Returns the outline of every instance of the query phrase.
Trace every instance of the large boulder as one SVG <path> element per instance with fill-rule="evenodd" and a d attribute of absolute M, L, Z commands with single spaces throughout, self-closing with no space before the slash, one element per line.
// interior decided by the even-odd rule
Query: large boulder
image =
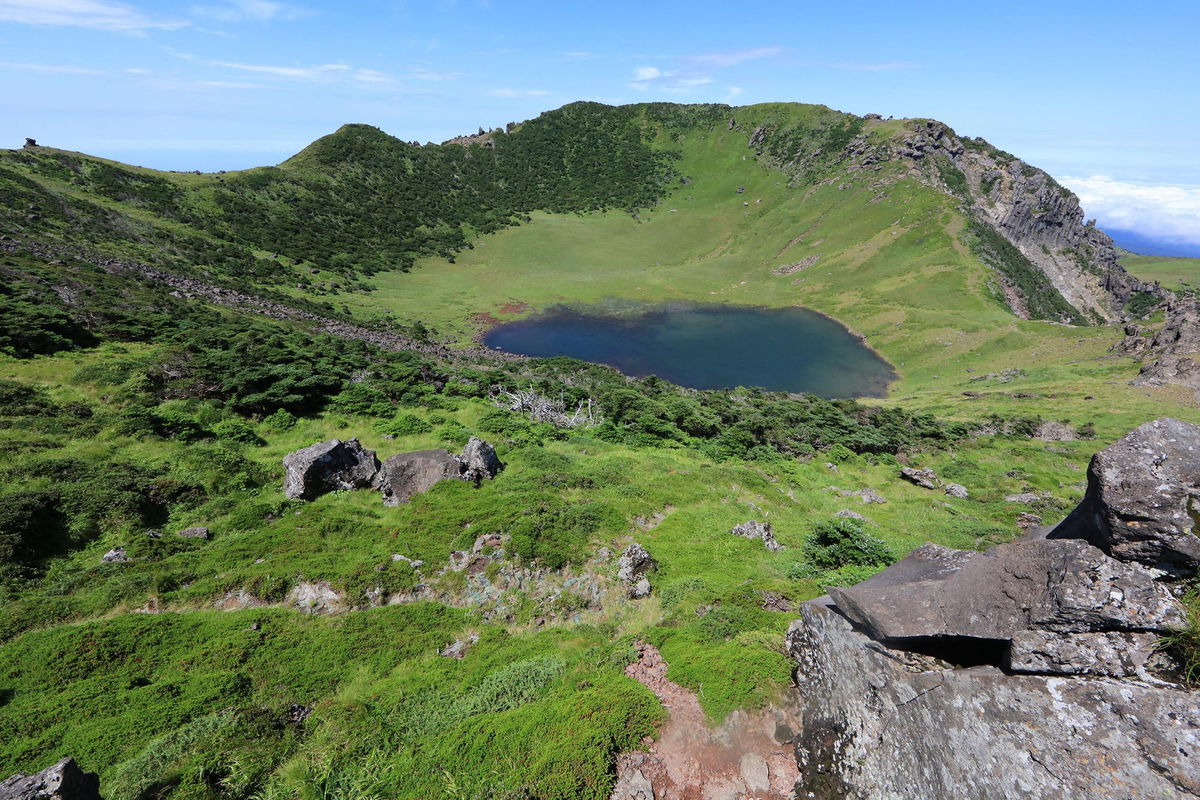
<path fill-rule="evenodd" d="M 1194 574 L 1200 566 L 1200 538 L 1196 537 L 1194 514 L 1198 513 L 1197 500 L 1200 496 L 1200 426 L 1165 417 L 1142 425 L 1093 457 L 1089 467 L 1087 492 L 1081 504 L 1048 535 L 1052 539 L 1084 539 L 1118 560 L 1138 563 L 1178 574 Z"/>
<path fill-rule="evenodd" d="M 374 487 L 382 492 L 385 505 L 394 506 L 408 502 L 413 495 L 423 493 L 443 480 L 461 480 L 464 476 L 464 464 L 460 459 L 443 449 L 436 449 L 399 454 L 388 458 L 375 476 Z"/>
<path fill-rule="evenodd" d="M 443 480 L 463 480 L 479 485 L 483 480 L 494 478 L 504 467 L 491 444 L 472 436 L 460 455 L 454 455 L 443 449 L 430 450 L 399 454 L 387 459 L 377 473 L 372 485 L 383 493 L 385 505 L 393 506 L 408 502 L 413 495 L 425 492 Z"/>
<path fill-rule="evenodd" d="M 855 586 L 829 590 L 839 609 L 874 638 L 887 641 L 954 637 L 1008 642 L 1021 631 L 1036 629 L 1065 633 L 1109 631 L 1164 632 L 1187 622 L 1179 601 L 1142 566 L 1118 562 L 1085 542 L 1030 539 L 993 547 L 984 553 L 955 550 L 926 543 L 883 572 Z"/>
<path fill-rule="evenodd" d="M 321 442 L 287 455 L 282 461 L 286 470 L 284 493 L 290 499 L 312 500 L 326 493 L 337 490 L 364 488 L 370 486 L 380 468 L 380 463 L 374 452 L 363 448 L 357 439 L 343 441 L 336 439 L 325 442 Z"/>
<path fill-rule="evenodd" d="M 1054 800 L 1128 800 L 1132 798 L 1200 797 L 1200 706 L 1195 693 L 1112 678 L 1007 674 L 991 664 L 961 670 L 931 656 L 888 647 L 859 630 L 827 597 L 805 604 L 786 637 L 795 662 L 804 723 L 796 740 L 796 754 L 802 774 L 795 796 L 817 800 L 887 800 L 939 798 Z"/>
<path fill-rule="evenodd" d="M 0 782 L 0 800 L 102 800 L 99 790 L 99 779 L 96 773 L 85 772 L 69 757 L 33 775 L 16 774 Z"/>

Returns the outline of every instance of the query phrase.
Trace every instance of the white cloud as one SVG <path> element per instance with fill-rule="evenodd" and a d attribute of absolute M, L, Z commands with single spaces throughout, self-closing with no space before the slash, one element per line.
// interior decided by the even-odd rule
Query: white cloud
<path fill-rule="evenodd" d="M 486 94 L 493 97 L 510 98 L 521 98 L 547 96 L 552 92 L 545 90 L 519 90 L 511 88 L 500 88 L 487 91 Z"/>
<path fill-rule="evenodd" d="M 217 6 L 192 6 L 192 13 L 225 22 L 236 22 L 249 21 L 266 22 L 274 19 L 293 20 L 310 16 L 314 13 L 308 9 L 272 0 L 225 0 L 224 4 Z"/>
<path fill-rule="evenodd" d="M 891 61 L 889 62 L 842 62 L 832 63 L 827 66 L 839 69 L 858 71 L 878 72 L 904 70 L 914 68 L 916 64 L 909 61 Z"/>
<path fill-rule="evenodd" d="M 352 71 L 350 66 L 343 64 L 330 64 L 307 67 L 249 64 L 236 62 L 214 61 L 206 61 L 205 63 L 221 67 L 287 78 L 306 79 L 317 79 Z"/>
<path fill-rule="evenodd" d="M 0 62 L 0 68 L 53 74 L 74 75 L 101 75 L 108 74 L 104 71 L 90 68 L 68 65 L 40 64 L 26 63 Z"/>
<path fill-rule="evenodd" d="M 109 31 L 131 33 L 143 33 L 151 29 L 178 29 L 188 25 L 187 20 L 151 17 L 124 3 L 101 0 L 0 0 L 0 22 L 36 25 L 79 27 Z"/>
<path fill-rule="evenodd" d="M 727 88 L 726 101 L 728 102 L 733 100 L 739 96 L 744 92 L 743 88 L 738 86 L 731 86 Z"/>
<path fill-rule="evenodd" d="M 780 46 L 764 47 L 704 54 L 689 56 L 687 60 L 703 65 L 719 69 L 729 67 L 747 61 L 776 56 L 785 52 L 785 48 Z"/>
<path fill-rule="evenodd" d="M 645 91 L 654 88 L 667 92 L 677 93 L 712 83 L 714 79 L 709 76 L 696 73 L 683 73 L 679 71 L 665 71 L 653 66 L 635 68 L 634 79 L 627 84 L 631 88 L 640 91 Z"/>
<path fill-rule="evenodd" d="M 1106 176 L 1066 177 L 1060 181 L 1079 196 L 1082 205 L 1088 214 L 1096 217 L 1101 227 L 1131 231 L 1162 239 L 1200 245 L 1200 186 L 1138 184 L 1118 181 Z"/>

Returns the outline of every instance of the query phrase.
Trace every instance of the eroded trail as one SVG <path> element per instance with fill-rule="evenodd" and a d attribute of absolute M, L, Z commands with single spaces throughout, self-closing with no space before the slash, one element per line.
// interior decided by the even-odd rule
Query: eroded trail
<path fill-rule="evenodd" d="M 799 775 L 790 743 L 797 722 L 776 708 L 750 714 L 735 711 L 718 729 L 709 728 L 696 694 L 666 678 L 667 664 L 653 645 L 641 644 L 637 661 L 627 667 L 626 673 L 648 687 L 658 697 L 671 716 L 661 728 L 659 741 L 648 742 L 645 750 L 622 754 L 617 763 L 618 781 L 611 800 L 786 800 Z"/>

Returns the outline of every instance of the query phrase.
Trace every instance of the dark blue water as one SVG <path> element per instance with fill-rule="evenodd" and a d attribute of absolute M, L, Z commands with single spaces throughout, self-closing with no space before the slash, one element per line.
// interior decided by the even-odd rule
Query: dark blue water
<path fill-rule="evenodd" d="M 642 377 L 653 374 L 680 385 L 700 389 L 756 386 L 777 391 L 806 392 L 829 398 L 884 396 L 889 382 L 896 377 L 890 365 L 836 322 L 809 310 L 797 308 L 775 309 L 739 306 L 673 304 L 657 305 L 626 303 L 619 307 L 554 306 L 542 313 L 493 328 L 484 340 L 488 346 L 509 352 L 538 357 L 565 356 L 611 365 L 627 375 Z"/>

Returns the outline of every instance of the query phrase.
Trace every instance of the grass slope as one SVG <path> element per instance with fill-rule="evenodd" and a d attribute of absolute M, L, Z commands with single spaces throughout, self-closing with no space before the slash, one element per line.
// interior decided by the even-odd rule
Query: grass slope
<path fill-rule="evenodd" d="M 1122 252 L 1121 262 L 1131 273 L 1143 280 L 1160 282 L 1163 287 L 1173 291 L 1197 288 L 1200 284 L 1200 258 L 1145 256 Z"/>

